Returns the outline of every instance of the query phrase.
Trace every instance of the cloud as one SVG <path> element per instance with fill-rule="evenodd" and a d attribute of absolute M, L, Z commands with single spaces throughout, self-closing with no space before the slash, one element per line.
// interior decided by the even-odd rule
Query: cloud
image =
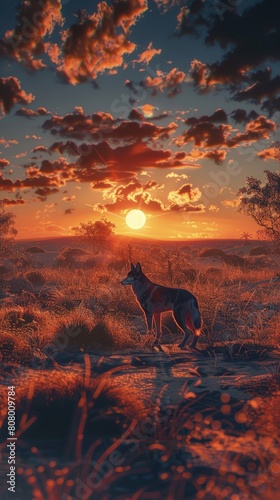
<path fill-rule="evenodd" d="M 186 35 L 192 35 L 197 34 L 197 26 L 207 23 L 200 13 L 203 11 L 204 5 L 204 0 L 195 0 L 191 3 L 189 3 L 188 7 L 185 6 L 181 7 L 179 14 L 177 16 L 177 20 L 178 22 L 176 30 L 175 35 L 179 37 Z"/>
<path fill-rule="evenodd" d="M 27 118 L 31 118 L 41 116 L 51 115 L 51 111 L 50 113 L 45 107 L 40 107 L 35 111 L 31 109 L 25 108 L 24 107 L 20 109 L 15 113 L 18 116 L 22 116 Z"/>
<path fill-rule="evenodd" d="M 52 166 L 54 167 L 44 170 L 43 168 L 39 169 L 32 166 L 27 166 L 26 171 L 26 177 L 23 179 L 19 179 L 13 180 L 4 178 L 2 172 L 0 172 L 0 191 L 5 191 L 12 192 L 29 188 L 33 190 L 38 195 L 40 199 L 45 200 L 48 195 L 58 192 L 60 187 L 64 186 L 69 176 L 69 166 L 64 159 L 58 159 Z M 63 168 L 62 166 L 63 160 L 64 162 Z"/>
<path fill-rule="evenodd" d="M 184 122 L 188 125 L 195 125 L 198 123 L 208 122 L 213 123 L 227 123 L 227 115 L 225 111 L 219 107 L 212 115 L 208 116 L 209 115 L 204 115 L 198 118 L 194 117 L 189 118 Z"/>
<path fill-rule="evenodd" d="M 181 135 L 175 138 L 173 142 L 180 146 L 187 144 L 193 140 L 195 145 L 201 148 L 216 148 L 212 151 L 206 152 L 205 151 L 195 150 L 187 155 L 199 158 L 206 158 L 213 159 L 217 164 L 226 157 L 226 149 L 235 147 L 242 143 L 252 143 L 261 140 L 268 139 L 270 134 L 276 130 L 276 123 L 263 116 L 258 116 L 246 124 L 244 132 L 239 132 L 233 135 L 233 129 L 231 125 L 221 124 L 217 126 L 208 121 L 201 121 L 198 118 L 195 123 L 191 119 L 192 126 Z M 223 150 L 217 149 L 223 147 Z"/>
<path fill-rule="evenodd" d="M 24 200 L 21 198 L 13 199 L 5 198 L 1 200 L 1 203 L 5 206 L 11 206 L 22 205 L 26 203 L 25 200 Z"/>
<path fill-rule="evenodd" d="M 76 198 L 76 196 L 75 195 L 69 196 L 71 195 L 62 197 L 62 201 L 67 202 L 71 202 L 75 200 Z"/>
<path fill-rule="evenodd" d="M 113 148 L 106 141 L 93 147 L 91 151 L 88 155 L 82 156 L 76 161 L 76 166 L 75 173 L 78 179 L 82 182 L 111 181 L 120 182 L 130 180 L 147 168 L 157 169 L 178 167 L 181 168 L 190 165 L 182 159 L 176 159 L 171 150 L 161 149 L 152 149 L 142 142 Z"/>
<path fill-rule="evenodd" d="M 61 0 L 24 0 L 20 5 L 17 16 L 17 24 L 15 29 L 6 32 L 4 38 L 0 42 L 0 56 L 10 58 L 22 63 L 29 68 L 33 70 L 37 70 L 46 67 L 41 57 L 46 53 L 50 54 L 51 59 L 53 59 L 53 55 L 49 44 L 45 44 L 43 40 L 47 35 L 51 35 L 56 24 L 62 25 L 64 21 L 61 12 Z"/>
<path fill-rule="evenodd" d="M 147 2 L 144 0 L 125 0 L 121 1 L 114 0 L 110 6 L 105 2 L 100 2 L 97 6 L 97 12 L 92 14 L 88 14 L 84 11 L 79 11 L 79 15 L 78 22 L 63 33 L 64 41 L 62 48 L 63 61 L 61 65 L 58 69 L 60 74 L 68 83 L 75 84 L 91 79 L 95 79 L 98 74 L 102 73 L 106 70 L 111 70 L 122 66 L 124 62 L 124 56 L 131 53 L 135 50 L 136 45 L 128 40 L 128 36 L 131 28 L 136 22 L 140 15 L 147 10 Z"/>
<path fill-rule="evenodd" d="M 75 210 L 75 208 L 67 208 L 69 209 L 65 209 L 64 214 L 65 215 L 71 215 Z"/>
<path fill-rule="evenodd" d="M 270 120 L 263 116 L 259 116 L 255 119 L 246 124 L 244 132 L 237 133 L 235 136 L 227 140 L 227 147 L 234 147 L 239 144 L 244 142 L 249 143 L 255 142 L 261 140 L 268 139 L 271 133 L 276 130 L 276 123 Z"/>
<path fill-rule="evenodd" d="M 132 63 L 137 63 L 141 64 L 148 65 L 153 58 L 154 57 L 157 55 L 160 55 L 162 51 L 162 49 L 157 49 L 153 48 L 152 43 L 153 42 L 150 42 L 147 47 L 147 49 L 142 52 L 138 57 L 136 60 L 132 61 Z"/>
<path fill-rule="evenodd" d="M 233 120 L 237 123 L 239 124 L 243 124 L 247 123 L 252 120 L 256 119 L 259 115 L 256 111 L 252 110 L 251 112 L 247 113 L 247 111 L 243 109 L 237 109 L 233 111 L 232 111 L 230 115 Z"/>
<path fill-rule="evenodd" d="M 174 7 L 178 5 L 180 5 L 181 0 L 154 0 L 159 9 L 164 13 L 166 13 L 169 9 Z"/>
<path fill-rule="evenodd" d="M 265 160 L 275 160 L 279 162 L 280 160 L 280 152 L 279 147 L 271 146 L 257 153 L 257 156 L 262 159 Z"/>
<path fill-rule="evenodd" d="M 269 80 L 254 83 L 250 86 L 243 90 L 238 91 L 233 98 L 237 101 L 246 101 L 251 102 L 255 104 L 258 104 L 262 102 L 264 97 L 268 97 L 271 98 L 278 95 L 280 90 L 280 75 L 278 75 L 274 78 L 270 80 L 270 69 L 269 72 Z"/>
<path fill-rule="evenodd" d="M 161 120 L 170 116 L 170 112 L 164 111 L 160 114 L 156 114 L 158 109 L 158 108 L 148 103 L 138 107 L 138 109 L 134 108 L 133 108 L 129 114 L 128 118 L 131 120 L 145 121 L 156 121 Z M 142 112 L 139 111 L 140 108 Z"/>
<path fill-rule="evenodd" d="M 174 178 L 177 180 L 175 181 L 180 181 L 182 179 L 188 179 L 188 176 L 185 174 L 178 174 L 174 172 L 170 172 L 170 173 L 166 175 L 166 178 Z"/>
<path fill-rule="evenodd" d="M 20 81 L 16 78 L 11 76 L 6 78 L 0 78 L 0 109 L 4 114 L 9 113 L 13 106 L 17 104 L 30 104 L 35 98 L 31 93 L 27 94 L 21 87 Z"/>
<path fill-rule="evenodd" d="M 212 13 L 205 2 L 205 9 L 208 9 L 208 29 L 205 39 L 206 45 L 210 46 L 218 44 L 224 52 L 220 60 L 210 63 L 206 63 L 196 60 L 192 61 L 190 73 L 194 84 L 201 92 L 208 91 L 219 84 L 225 86 L 233 93 L 232 98 L 238 101 L 246 101 L 258 104 L 267 98 L 266 105 L 269 106 L 269 99 L 280 94 L 280 79 L 279 75 L 273 77 L 271 69 L 263 66 L 271 62 L 276 63 L 280 61 L 279 44 L 279 33 L 280 25 L 278 11 L 279 5 L 277 0 L 263 0 L 247 7 L 238 9 L 234 6 L 230 7 L 226 3 L 220 2 L 223 7 L 221 13 L 214 9 Z"/>
<path fill-rule="evenodd" d="M 168 195 L 168 200 L 174 204 L 179 206 L 183 206 L 187 204 L 186 203 L 198 201 L 201 197 L 201 192 L 198 188 L 194 188 L 192 184 L 191 183 L 188 183 L 184 184 L 176 190 L 170 191 Z"/>
<path fill-rule="evenodd" d="M 147 89 L 152 91 L 152 95 L 156 95 L 157 93 L 167 91 L 167 96 L 172 97 L 181 92 L 182 92 L 182 85 L 186 80 L 186 74 L 182 71 L 178 70 L 177 68 L 173 68 L 167 74 L 159 70 L 156 71 L 156 75 L 153 79 L 150 75 L 143 81 L 141 83 L 142 86 Z"/>
<path fill-rule="evenodd" d="M 175 139 L 176 144 L 181 145 L 189 143 L 192 140 L 196 146 L 207 148 L 225 145 L 228 137 L 232 129 L 231 125 L 222 124 L 216 127 L 213 123 L 207 122 L 198 122 L 193 125 L 179 137 Z"/>
<path fill-rule="evenodd" d="M 204 209 L 203 205 L 195 206 L 191 204 L 178 195 L 178 199 L 168 198 L 168 203 L 163 203 L 160 199 L 153 197 L 150 191 L 151 191 L 164 187 L 154 181 L 150 181 L 145 184 L 141 184 L 137 179 L 134 179 L 125 185 L 122 184 L 112 189 L 105 193 L 104 199 L 112 200 L 108 203 L 97 203 L 93 208 L 97 211 L 102 212 L 106 211 L 113 212 L 117 211 L 122 213 L 126 213 L 130 209 L 142 207 L 140 208 L 146 212 L 155 213 L 161 212 L 161 213 L 173 211 L 198 212 Z"/>
<path fill-rule="evenodd" d="M 0 169 L 2 169 L 2 171 L 5 167 L 10 165 L 10 164 L 9 160 L 8 160 L 4 158 L 0 158 Z"/>
<path fill-rule="evenodd" d="M 55 115 L 50 119 L 45 121 L 43 125 L 43 129 L 48 130 L 54 135 L 81 140 L 89 138 L 98 143 L 105 140 L 109 142 L 120 143 L 144 140 L 156 140 L 159 138 L 165 139 L 175 132 L 178 126 L 174 121 L 165 127 L 157 126 L 152 123 L 143 120 L 143 116 L 136 110 L 132 110 L 129 117 L 135 121 L 118 119 L 114 120 L 112 116 L 108 113 L 99 112 L 91 116 L 80 113 L 67 114 L 63 117 Z M 78 149 L 74 146 L 74 151 Z"/>
<path fill-rule="evenodd" d="M 235 208 L 239 205 L 240 201 L 240 199 L 235 199 L 229 200 L 231 199 L 226 199 L 221 202 L 223 206 L 224 206 L 228 208 L 229 207 Z"/>
<path fill-rule="evenodd" d="M 37 146 L 32 149 L 33 154 L 34 153 L 41 152 L 47 152 L 50 150 L 46 147 L 41 145 L 42 146 Z"/>

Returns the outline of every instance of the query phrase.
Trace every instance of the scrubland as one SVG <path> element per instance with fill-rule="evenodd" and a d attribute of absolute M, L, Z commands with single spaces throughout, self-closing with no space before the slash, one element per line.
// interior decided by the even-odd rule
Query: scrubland
<path fill-rule="evenodd" d="M 54 499 L 126 499 L 177 498 L 236 499 L 272 498 L 280 480 L 279 439 L 278 427 L 280 414 L 279 393 L 280 296 L 279 256 L 260 249 L 260 244 L 243 245 L 239 242 L 204 248 L 200 245 L 165 245 L 161 242 L 142 245 L 137 242 L 128 249 L 134 262 L 140 261 L 144 271 L 152 281 L 170 286 L 187 288 L 197 297 L 203 319 L 203 330 L 197 345 L 201 353 L 177 349 L 181 334 L 170 315 L 166 314 L 163 321 L 162 350 L 152 350 L 153 337 L 146 334 L 143 315 L 130 289 L 119 284 L 129 269 L 127 244 L 123 242 L 98 252 L 83 248 L 57 248 L 51 259 L 40 260 L 41 253 L 18 250 L 16 258 L 0 266 L 0 330 L 1 450 L 4 460 L 2 474 L 6 471 L 7 406 L 6 401 L 7 385 L 16 386 L 17 468 L 18 486 L 15 498 Z"/>

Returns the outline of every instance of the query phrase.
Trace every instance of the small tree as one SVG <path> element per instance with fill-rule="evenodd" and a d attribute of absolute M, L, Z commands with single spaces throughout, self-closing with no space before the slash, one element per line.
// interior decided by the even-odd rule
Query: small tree
<path fill-rule="evenodd" d="M 241 239 L 244 239 L 245 243 L 245 245 L 249 244 L 249 239 L 253 238 L 252 237 L 252 235 L 251 234 L 247 232 L 243 232 L 242 234 L 241 232 Z"/>
<path fill-rule="evenodd" d="M 76 236 L 77 236 L 83 241 L 93 246 L 101 247 L 99 246 L 105 246 L 108 241 L 114 232 L 115 224 L 109 221 L 105 218 L 94 222 L 90 221 L 86 223 L 80 223 L 79 225 L 72 228 L 75 232 Z"/>
<path fill-rule="evenodd" d="M 5 211 L 3 202 L 0 202 L 0 255 L 4 255 L 7 251 L 11 250 L 13 241 L 18 231 L 14 228 L 15 220 L 15 215 L 10 212 Z"/>
<path fill-rule="evenodd" d="M 267 181 L 264 185 L 260 180 L 253 177 L 248 177 L 246 180 L 246 186 L 240 189 L 238 193 L 241 199 L 238 209 L 239 212 L 243 212 L 247 215 L 251 216 L 262 229 L 258 231 L 259 235 L 273 241 L 279 243 L 280 239 L 280 176 L 279 172 L 271 172 L 266 170 L 265 173 Z"/>

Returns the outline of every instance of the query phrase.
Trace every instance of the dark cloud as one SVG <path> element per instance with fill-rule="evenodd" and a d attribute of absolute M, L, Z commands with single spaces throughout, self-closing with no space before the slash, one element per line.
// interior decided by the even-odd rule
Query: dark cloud
<path fill-rule="evenodd" d="M 247 113 L 247 111 L 243 109 L 237 109 L 233 111 L 232 111 L 230 115 L 231 117 L 236 123 L 241 124 L 245 124 L 252 120 L 255 120 L 259 115 L 256 111 L 252 110 L 251 112 Z"/>
<path fill-rule="evenodd" d="M 130 120 L 134 120 L 143 121 L 145 119 L 143 114 L 138 111 L 138 110 L 134 108 L 134 109 L 131 110 L 128 117 Z"/>
<path fill-rule="evenodd" d="M 20 81 L 16 78 L 11 76 L 6 78 L 0 78 L 0 109 L 4 114 L 9 113 L 13 106 L 17 104 L 30 104 L 35 98 L 31 93 L 27 94 L 21 87 Z"/>
<path fill-rule="evenodd" d="M 174 36 L 181 37 L 185 35 L 196 35 L 198 32 L 198 27 L 201 25 L 207 25 L 207 20 L 200 14 L 204 11 L 205 4 L 203 0 L 195 0 L 191 2 L 188 2 L 188 6 L 181 7 L 180 11 L 177 17 L 178 24 Z"/>
<path fill-rule="evenodd" d="M 230 125 L 222 124 L 217 126 L 212 123 L 208 122 L 198 122 L 193 125 L 181 136 L 175 139 L 175 142 L 179 145 L 186 144 L 193 140 L 195 145 L 199 147 L 204 147 L 208 148 L 216 146 L 222 146 L 226 144 L 227 138 L 231 130 L 232 129 Z"/>
<path fill-rule="evenodd" d="M 232 98 L 238 101 L 247 101 L 256 104 L 263 103 L 266 98 L 265 106 L 272 114 L 274 109 L 269 106 L 269 99 L 279 97 L 280 87 L 280 75 L 273 76 L 272 71 L 267 65 L 271 63 L 279 62 L 280 58 L 279 48 L 280 44 L 280 28 L 279 5 L 278 0 L 263 0 L 245 8 L 240 1 L 237 6 L 222 1 L 222 12 L 214 8 L 209 12 L 209 7 L 205 2 L 205 13 L 207 8 L 208 29 L 204 42 L 208 45 L 218 45 L 225 51 L 221 59 L 213 63 L 206 63 L 196 60 L 192 62 L 190 71 L 194 84 L 201 92 L 208 91 L 219 84 L 227 87 L 233 93 Z"/>
<path fill-rule="evenodd" d="M 24 107 L 20 109 L 15 113 L 18 116 L 22 116 L 27 118 L 31 118 L 41 116 L 51 115 L 51 111 L 50 113 L 45 107 L 40 107 L 35 111 Z"/>
<path fill-rule="evenodd" d="M 280 95 L 279 97 L 271 98 L 264 101 L 261 107 L 262 109 L 268 113 L 268 117 L 270 118 L 274 115 L 273 114 L 280 111 Z"/>
<path fill-rule="evenodd" d="M 217 164 L 224 158 L 226 151 L 223 149 L 221 156 L 217 156 L 217 148 L 229 148 L 235 147 L 240 144 L 245 142 L 252 143 L 261 140 L 268 139 L 270 134 L 276 130 L 276 123 L 263 116 L 258 116 L 246 124 L 244 132 L 239 132 L 233 135 L 234 130 L 232 126 L 227 124 L 221 124 L 217 126 L 208 121 L 201 121 L 198 118 L 196 121 L 190 120 L 193 125 L 180 136 L 176 137 L 173 141 L 180 146 L 187 144 L 192 140 L 197 147 L 204 148 L 211 148 L 215 147 L 215 150 L 207 153 L 203 152 L 198 152 L 198 158 L 208 158 L 214 160 Z M 233 116 L 243 121 L 249 117 L 243 113 L 243 110 L 236 110 Z M 251 116 L 255 116 L 254 113 L 250 113 Z"/>
<path fill-rule="evenodd" d="M 71 215 L 75 210 L 75 208 L 67 208 L 69 209 L 65 209 L 64 214 L 65 215 Z"/>
<path fill-rule="evenodd" d="M 15 199 L 3 198 L 5 199 L 1 199 L 1 203 L 5 206 L 13 206 L 22 205 L 26 203 L 22 198 Z"/>
<path fill-rule="evenodd" d="M 225 111 L 220 108 L 219 107 L 212 115 L 208 116 L 209 115 L 204 115 L 198 118 L 194 117 L 189 118 L 184 122 L 188 125 L 194 125 L 198 123 L 208 122 L 213 123 L 227 123 L 227 115 Z"/>
<path fill-rule="evenodd" d="M 275 78 L 264 81 L 257 82 L 248 87 L 244 90 L 240 90 L 235 94 L 234 99 L 237 101 L 246 101 L 251 102 L 254 104 L 258 104 L 262 102 L 264 97 L 269 97 L 273 98 L 273 97 L 278 95 L 280 90 L 280 75 L 277 75 Z"/>
<path fill-rule="evenodd" d="M 165 127 L 157 126 L 147 121 L 143 121 L 140 113 L 136 110 L 132 110 L 130 117 L 134 116 L 139 121 L 121 120 L 114 120 L 110 114 L 98 112 L 91 116 L 79 113 L 69 114 L 63 117 L 59 116 L 54 116 L 43 124 L 43 128 L 50 131 L 54 135 L 59 135 L 63 137 L 83 140 L 82 139 L 90 138 L 97 142 L 109 141 L 118 142 L 135 142 L 143 140 L 156 140 L 159 138 L 168 138 L 171 134 L 175 132 L 178 126 L 174 121 Z M 69 154 L 74 154 L 77 147 L 74 146 L 72 153 L 69 150 Z"/>

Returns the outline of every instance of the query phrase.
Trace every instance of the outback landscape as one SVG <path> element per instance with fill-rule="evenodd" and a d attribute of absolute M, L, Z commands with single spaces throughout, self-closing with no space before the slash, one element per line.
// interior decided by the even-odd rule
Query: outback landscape
<path fill-rule="evenodd" d="M 1 347 L 1 456 L 7 456 L 7 386 L 16 386 L 17 490 L 13 498 L 28 499 L 107 499 L 214 498 L 234 499 L 274 498 L 280 483 L 279 438 L 280 399 L 279 384 L 279 256 L 268 252 L 269 246 L 266 242 L 237 240 L 203 241 L 181 243 L 116 238 L 100 250 L 93 251 L 73 238 L 17 243 L 13 259 L 6 258 L 1 267 L 1 304 L 0 315 Z M 119 284 L 130 268 L 129 259 L 139 261 L 151 280 L 165 285 L 186 288 L 197 296 L 203 320 L 203 328 L 197 344 L 199 352 L 177 348 L 182 336 L 169 313 L 164 314 L 161 347 L 152 348 L 153 336 L 147 335 L 143 314 L 130 288 Z"/>
<path fill-rule="evenodd" d="M 280 490 L 280 114 L 280 39 L 279 0 L 14 0 L 0 3 L 0 468 L 0 500 L 276 500 Z"/>

